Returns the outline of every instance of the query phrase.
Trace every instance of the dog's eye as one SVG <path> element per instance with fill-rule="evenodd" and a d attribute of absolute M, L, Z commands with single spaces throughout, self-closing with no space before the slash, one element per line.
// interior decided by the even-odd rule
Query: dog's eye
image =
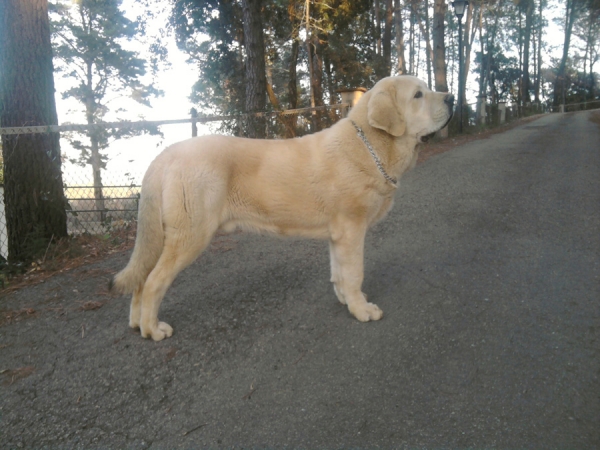
<path fill-rule="evenodd" d="M 422 91 L 417 91 L 415 95 L 414 94 L 414 98 L 419 98 L 423 97 L 423 95 Z"/>

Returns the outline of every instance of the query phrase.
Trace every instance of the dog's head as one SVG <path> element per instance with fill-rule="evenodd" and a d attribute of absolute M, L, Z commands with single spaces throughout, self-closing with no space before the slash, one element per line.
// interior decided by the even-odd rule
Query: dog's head
<path fill-rule="evenodd" d="M 396 76 L 382 79 L 374 86 L 368 99 L 367 108 L 367 116 L 369 124 L 373 127 L 383 130 L 396 137 L 407 135 L 415 138 L 420 142 L 424 142 L 437 131 L 443 128 L 450 120 L 452 116 L 454 103 L 454 96 L 447 93 L 440 93 L 431 91 L 424 82 L 413 76 Z"/>

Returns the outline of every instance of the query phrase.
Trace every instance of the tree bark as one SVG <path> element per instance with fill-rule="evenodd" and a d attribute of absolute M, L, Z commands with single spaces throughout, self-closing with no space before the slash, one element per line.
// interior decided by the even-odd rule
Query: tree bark
<path fill-rule="evenodd" d="M 262 0 L 242 0 L 243 21 L 244 35 L 244 44 L 246 51 L 246 112 L 250 114 L 257 112 L 264 112 L 266 104 L 266 78 L 263 28 L 261 14 Z M 264 138 L 266 134 L 264 117 L 258 117 L 250 116 L 248 122 L 248 127 L 247 136 L 253 138 Z"/>
<path fill-rule="evenodd" d="M 381 24 L 380 5 L 379 0 L 374 0 L 374 11 L 376 42 L 376 54 L 381 56 L 382 52 L 381 29 Z"/>
<path fill-rule="evenodd" d="M 315 108 L 315 83 L 313 79 L 314 75 L 313 50 L 312 51 L 310 24 L 310 0 L 305 0 L 305 15 L 306 37 L 306 47 L 308 62 L 308 66 L 310 81 L 310 104 L 311 108 Z M 317 131 L 318 124 L 317 121 L 316 112 L 313 110 L 311 113 L 311 123 L 313 132 Z"/>
<path fill-rule="evenodd" d="M 417 19 L 415 9 L 415 0 L 410 0 L 410 13 L 409 20 L 410 24 L 409 31 L 409 60 L 408 73 L 415 76 L 415 57 L 416 53 L 415 36 L 415 23 Z"/>
<path fill-rule="evenodd" d="M 576 13 L 576 0 L 567 0 L 565 11 L 565 26 L 564 35 L 563 54 L 559 66 L 554 87 L 554 92 L 553 105 L 557 106 L 565 101 L 566 93 L 566 66 L 570 44 L 571 35 Z"/>
<path fill-rule="evenodd" d="M 61 167 L 61 157 L 58 133 L 7 135 L 2 136 L 5 186 L 4 200 L 8 237 L 8 259 L 12 262 L 28 262 L 46 249 L 51 240 L 67 236 L 66 213 L 67 202 L 64 195 Z M 0 7 L 0 127 L 17 127 L 31 125 L 49 125 L 58 123 L 54 95 L 53 70 L 47 0 L 2 0 Z"/>
<path fill-rule="evenodd" d="M 445 15 L 447 11 L 447 5 L 445 0 L 435 0 L 432 32 L 433 44 L 433 65 L 435 86 L 435 90 L 439 92 L 448 92 L 447 71 L 445 52 Z"/>
<path fill-rule="evenodd" d="M 391 42 L 392 36 L 393 14 L 394 13 L 393 0 L 386 0 L 385 26 L 384 30 L 383 43 L 383 56 L 385 63 L 385 76 L 391 76 Z"/>
<path fill-rule="evenodd" d="M 530 47 L 532 30 L 533 18 L 534 4 L 533 0 L 527 0 L 526 7 L 526 20 L 523 47 L 523 65 L 521 89 L 521 103 L 525 104 L 531 101 L 529 92 L 530 88 L 529 63 L 530 53 Z"/>
<path fill-rule="evenodd" d="M 288 92 L 290 109 L 296 109 L 298 105 L 297 64 L 299 53 L 300 40 L 299 35 L 299 25 L 296 18 L 296 0 L 290 0 L 288 4 L 288 14 L 290 22 L 292 26 L 292 44 L 289 65 L 289 71 Z"/>
<path fill-rule="evenodd" d="M 534 89 L 535 103 L 540 103 L 541 77 L 542 60 L 541 53 L 543 38 L 543 18 L 544 0 L 539 0 L 538 19 L 539 23 L 537 36 L 538 40 L 537 47 L 537 60 L 536 75 Z"/>
<path fill-rule="evenodd" d="M 99 147 L 99 142 L 96 129 L 91 129 L 88 133 L 90 140 L 90 147 L 91 155 L 89 161 L 92 167 L 93 179 L 94 198 L 95 208 L 98 212 L 98 220 L 103 224 L 106 220 L 106 215 L 101 171 L 102 169 L 102 162 Z M 92 62 L 89 61 L 86 68 L 87 72 L 86 115 L 88 125 L 93 125 L 95 122 L 95 115 L 96 111 L 93 88 L 93 71 Z"/>
<path fill-rule="evenodd" d="M 323 47 L 317 34 L 312 34 L 312 45 L 309 47 L 313 50 L 312 59 L 312 67 L 313 73 L 311 79 L 313 85 L 314 99 L 314 106 L 324 106 L 323 95 Z"/>
<path fill-rule="evenodd" d="M 312 57 L 312 72 L 311 79 L 313 98 L 313 107 L 319 107 L 324 105 L 323 94 L 323 50 L 321 42 L 318 35 L 316 33 L 311 36 L 311 44 L 308 49 L 313 52 Z M 312 116 L 314 118 L 313 125 L 313 132 L 318 131 L 322 129 L 322 125 L 321 121 L 322 115 L 322 111 L 315 111 Z"/>
<path fill-rule="evenodd" d="M 426 44 L 426 62 L 428 83 L 428 87 L 431 89 L 432 85 L 431 74 L 432 65 L 432 61 L 434 57 L 433 52 L 430 36 L 430 22 L 428 14 L 429 0 L 425 1 L 425 16 L 423 20 L 419 20 L 419 26 L 424 39 Z"/>
<path fill-rule="evenodd" d="M 397 67 L 398 74 L 401 75 L 406 74 L 406 64 L 404 40 L 404 36 L 402 16 L 401 4 L 400 0 L 394 0 L 395 17 L 396 45 L 396 51 L 398 60 Z"/>
<path fill-rule="evenodd" d="M 468 75 L 470 70 L 471 54 L 471 50 L 477 28 L 475 21 L 473 21 L 473 14 L 474 2 L 470 2 L 466 12 L 466 19 L 463 31 L 463 43 L 464 51 L 463 55 L 464 61 L 463 69 L 462 92 L 461 92 L 463 103 L 463 107 L 466 107 L 467 103 L 466 94 L 466 87 Z"/>

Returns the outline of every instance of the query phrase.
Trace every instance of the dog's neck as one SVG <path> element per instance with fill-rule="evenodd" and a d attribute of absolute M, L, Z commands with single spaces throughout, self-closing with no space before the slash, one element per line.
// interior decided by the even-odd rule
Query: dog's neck
<path fill-rule="evenodd" d="M 401 174 L 413 166 L 418 153 L 420 143 L 417 138 L 406 135 L 395 137 L 384 131 L 370 126 L 366 118 L 366 114 L 362 115 L 357 113 L 348 115 L 349 122 L 354 121 L 362 130 L 366 138 L 373 148 L 377 155 L 385 172 L 392 178 L 398 180 Z M 348 125 L 352 130 L 356 135 L 356 130 L 350 122 Z M 372 158 L 366 148 L 365 149 L 365 157 Z M 361 116 L 364 117 L 361 121 Z"/>
<path fill-rule="evenodd" d="M 363 142 L 371 155 L 379 171 L 386 180 L 388 182 L 395 188 L 399 187 L 398 186 L 398 180 L 395 178 L 390 176 L 386 171 L 381 160 L 378 156 L 376 151 L 371 144 L 361 128 L 351 119 L 350 120 L 352 124 L 355 129 L 358 136 Z"/>

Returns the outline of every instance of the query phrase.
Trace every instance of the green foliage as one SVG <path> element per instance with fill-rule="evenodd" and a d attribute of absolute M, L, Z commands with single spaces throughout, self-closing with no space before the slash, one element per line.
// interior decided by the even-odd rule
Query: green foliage
<path fill-rule="evenodd" d="M 243 113 L 245 92 L 244 75 L 243 34 L 241 5 L 239 2 L 210 0 L 206 1 L 184 0 L 174 1 L 171 23 L 175 30 L 178 44 L 198 65 L 200 76 L 197 82 L 193 87 L 192 100 L 203 109 L 209 109 L 219 114 L 229 115 Z"/>
<path fill-rule="evenodd" d="M 245 112 L 245 56 L 241 1 L 193 0 L 174 0 L 171 21 L 180 48 L 190 56 L 190 60 L 196 62 L 200 73 L 198 82 L 193 86 L 192 99 L 201 109 L 224 115 L 233 115 Z M 337 103 L 338 98 L 331 98 L 340 87 L 372 86 L 376 79 L 376 66 L 383 63 L 375 53 L 373 27 L 370 17 L 370 1 L 324 0 L 319 2 L 311 2 L 309 30 L 319 41 L 316 55 L 324 76 L 318 105 L 326 102 Z M 307 51 L 304 38 L 300 41 L 299 31 L 305 31 L 305 1 L 264 0 L 262 16 L 269 77 L 278 104 L 291 103 L 288 83 L 297 82 L 299 100 L 298 107 L 309 106 L 309 75 L 307 69 Z M 300 43 L 297 64 L 298 80 L 290 80 L 289 75 L 294 40 Z M 230 130 L 236 126 L 229 123 Z"/>
<path fill-rule="evenodd" d="M 481 73 L 481 67 L 486 67 L 487 90 L 486 91 L 487 98 L 491 99 L 494 104 L 500 101 L 517 102 L 517 94 L 516 90 L 520 77 L 520 72 L 518 69 L 518 60 L 513 56 L 506 56 L 501 47 L 497 45 L 492 49 L 488 49 L 488 53 L 482 56 L 479 51 L 475 58 L 475 63 Z"/>

